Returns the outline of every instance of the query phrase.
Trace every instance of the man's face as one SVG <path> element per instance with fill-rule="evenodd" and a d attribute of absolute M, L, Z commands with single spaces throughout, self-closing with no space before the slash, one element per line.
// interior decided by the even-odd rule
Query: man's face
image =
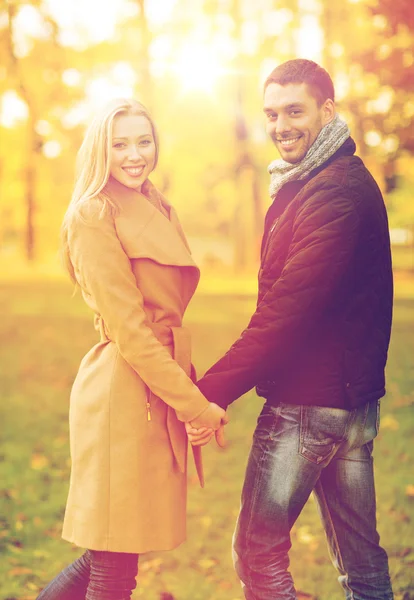
<path fill-rule="evenodd" d="M 328 99 L 319 107 L 316 99 L 311 93 L 307 83 L 283 85 L 272 83 L 267 86 L 264 95 L 264 109 L 267 119 L 266 130 L 279 151 L 283 160 L 293 164 L 300 163 L 317 137 L 322 128 L 334 118 L 335 110 L 333 101 Z"/>

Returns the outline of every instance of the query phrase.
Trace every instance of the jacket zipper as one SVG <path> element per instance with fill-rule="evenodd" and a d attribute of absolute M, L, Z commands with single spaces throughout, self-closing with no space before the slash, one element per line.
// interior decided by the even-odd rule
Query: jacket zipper
<path fill-rule="evenodd" d="M 280 217 L 277 217 L 275 221 L 269 230 L 267 237 L 265 248 L 263 249 L 263 253 L 261 261 L 261 267 L 260 271 L 262 271 L 264 265 L 268 250 L 270 242 L 271 235 L 275 228 L 278 222 Z"/>

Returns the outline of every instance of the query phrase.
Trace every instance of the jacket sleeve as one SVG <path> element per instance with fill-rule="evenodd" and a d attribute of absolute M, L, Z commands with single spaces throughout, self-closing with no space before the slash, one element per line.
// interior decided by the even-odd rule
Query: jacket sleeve
<path fill-rule="evenodd" d="M 294 222 L 292 239 L 283 271 L 258 305 L 247 327 L 225 355 L 211 367 L 198 383 L 199 388 L 207 398 L 225 408 L 232 402 L 266 378 L 274 378 L 276 369 L 283 368 L 284 363 L 300 346 L 302 340 L 317 326 L 318 318 L 324 311 L 354 256 L 355 248 L 360 224 L 355 200 L 347 190 L 332 188 L 311 196 L 298 212 Z"/>
<path fill-rule="evenodd" d="M 153 333 L 148 324 L 143 304 L 143 298 L 138 288 L 128 257 L 123 249 L 116 232 L 114 221 L 108 210 L 102 215 L 97 200 L 91 200 L 88 207 L 83 206 L 81 211 L 77 210 L 72 216 L 68 229 L 68 240 L 70 256 L 78 282 L 85 293 L 90 296 L 108 328 L 111 339 L 116 345 L 121 355 L 139 375 L 152 392 L 177 411 L 178 418 L 183 421 L 193 420 L 210 404 L 187 375 Z"/>

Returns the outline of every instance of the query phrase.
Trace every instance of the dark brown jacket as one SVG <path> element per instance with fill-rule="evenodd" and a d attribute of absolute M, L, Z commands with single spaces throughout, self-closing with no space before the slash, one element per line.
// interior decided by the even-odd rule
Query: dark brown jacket
<path fill-rule="evenodd" d="M 325 406 L 352 409 L 372 399 L 380 398 L 385 392 L 384 368 L 386 363 L 391 327 L 393 290 L 389 234 L 386 211 L 380 190 L 360 158 L 354 155 L 356 144 L 349 138 L 340 149 L 305 181 L 286 184 L 280 191 L 267 214 L 262 249 L 257 308 L 247 327 L 225 355 L 205 375 L 197 384 L 208 399 L 225 407 L 255 386 L 259 395 L 265 396 L 270 402 Z"/>

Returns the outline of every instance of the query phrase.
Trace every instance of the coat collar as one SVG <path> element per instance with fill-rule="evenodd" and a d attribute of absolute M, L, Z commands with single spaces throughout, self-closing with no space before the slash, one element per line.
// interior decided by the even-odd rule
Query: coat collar
<path fill-rule="evenodd" d="M 119 238 L 129 258 L 149 258 L 161 264 L 176 266 L 198 268 L 193 259 L 183 230 L 179 221 L 175 210 L 148 179 L 144 184 L 141 193 L 123 186 L 117 182 L 110 180 L 106 186 L 105 191 L 116 206 L 115 224 Z M 168 214 L 168 219 L 149 199 L 151 195 L 151 200 L 158 199 Z"/>

